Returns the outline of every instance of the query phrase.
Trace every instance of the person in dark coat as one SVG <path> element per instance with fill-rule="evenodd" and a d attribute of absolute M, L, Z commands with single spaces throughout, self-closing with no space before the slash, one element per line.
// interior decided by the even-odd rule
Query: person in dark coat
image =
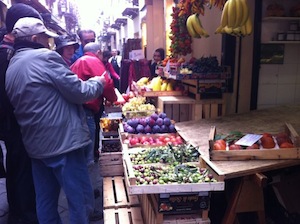
<path fill-rule="evenodd" d="M 5 76 L 8 65 L 14 51 L 13 46 L 14 42 L 14 38 L 11 34 L 13 27 L 18 19 L 25 17 L 32 17 L 41 19 L 40 14 L 33 8 L 25 4 L 19 3 L 11 6 L 8 10 L 6 16 L 6 28 L 8 33 L 4 37 L 0 45 L 0 100 L 3 105 L 5 115 L 5 119 L 1 121 L 1 138 L 4 142 L 7 150 L 6 161 L 6 183 L 7 197 L 9 208 L 8 224 L 34 224 L 38 223 L 37 219 L 36 210 L 35 191 L 33 182 L 31 161 L 25 149 L 22 139 L 20 128 L 13 113 L 13 109 L 6 95 L 5 88 Z"/>
<path fill-rule="evenodd" d="M 155 50 L 153 55 L 153 59 L 150 63 L 150 67 L 151 75 L 152 78 L 157 76 L 156 72 L 157 66 L 158 66 L 160 62 L 161 63 L 165 56 L 165 52 L 163 48 L 159 48 Z"/>

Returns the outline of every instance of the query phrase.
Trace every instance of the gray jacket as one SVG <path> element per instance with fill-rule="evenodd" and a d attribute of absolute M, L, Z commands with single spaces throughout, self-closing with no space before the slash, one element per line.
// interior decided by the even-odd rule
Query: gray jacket
<path fill-rule="evenodd" d="M 14 108 L 14 112 L 21 129 L 24 145 L 30 157 L 38 159 L 51 157 L 84 147 L 90 143 L 89 129 L 86 123 L 85 117 L 82 105 L 85 102 L 97 97 L 103 93 L 103 87 L 96 79 L 91 79 L 84 82 L 78 78 L 76 74 L 72 73 L 61 57 L 55 52 L 45 48 L 38 49 L 26 48 L 18 49 L 10 62 L 6 75 L 6 88 L 7 94 Z"/>

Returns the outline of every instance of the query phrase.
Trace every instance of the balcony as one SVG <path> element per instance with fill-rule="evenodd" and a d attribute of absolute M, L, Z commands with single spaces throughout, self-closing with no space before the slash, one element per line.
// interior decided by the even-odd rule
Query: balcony
<path fill-rule="evenodd" d="M 127 18 L 118 18 L 115 20 L 115 24 L 119 24 L 121 26 L 127 25 Z"/>
<path fill-rule="evenodd" d="M 136 18 L 139 14 L 139 9 L 137 8 L 126 8 L 122 13 L 123 16 L 126 16 L 130 18 L 131 19 L 132 19 Z"/>

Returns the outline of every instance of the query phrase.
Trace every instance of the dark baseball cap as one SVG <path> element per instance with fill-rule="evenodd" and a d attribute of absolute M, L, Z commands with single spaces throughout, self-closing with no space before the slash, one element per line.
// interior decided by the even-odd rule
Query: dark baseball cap
<path fill-rule="evenodd" d="M 69 35 L 60 35 L 59 37 L 55 38 L 56 51 L 57 50 L 58 50 L 66 46 L 74 45 L 75 50 L 76 49 L 80 46 L 79 45 L 77 41 L 75 38 Z"/>
<path fill-rule="evenodd" d="M 13 5 L 7 10 L 6 19 L 6 28 L 9 33 L 12 31 L 15 24 L 20 18 L 27 17 L 31 17 L 43 20 L 41 16 L 37 10 L 30 6 L 22 3 L 18 3 Z"/>

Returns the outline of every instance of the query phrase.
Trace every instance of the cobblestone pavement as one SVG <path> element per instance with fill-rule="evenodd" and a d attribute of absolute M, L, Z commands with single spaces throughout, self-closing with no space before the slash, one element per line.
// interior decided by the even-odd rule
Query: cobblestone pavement
<path fill-rule="evenodd" d="M 100 192 L 100 196 L 96 200 L 96 205 L 95 207 L 100 210 L 104 209 L 103 208 L 103 179 L 100 175 L 98 163 L 96 163 L 94 167 L 91 169 L 90 174 L 91 172 L 91 177 L 94 181 L 93 182 L 94 189 L 98 188 Z M 6 194 L 5 180 L 4 178 L 0 178 L 0 224 L 8 224 L 10 223 L 7 223 L 8 211 L 8 206 Z M 67 201 L 64 192 L 62 191 L 60 196 L 59 203 L 59 208 L 58 208 L 63 224 L 70 224 L 68 218 L 69 215 Z M 103 220 L 95 222 L 89 222 L 92 224 L 103 224 Z"/>

